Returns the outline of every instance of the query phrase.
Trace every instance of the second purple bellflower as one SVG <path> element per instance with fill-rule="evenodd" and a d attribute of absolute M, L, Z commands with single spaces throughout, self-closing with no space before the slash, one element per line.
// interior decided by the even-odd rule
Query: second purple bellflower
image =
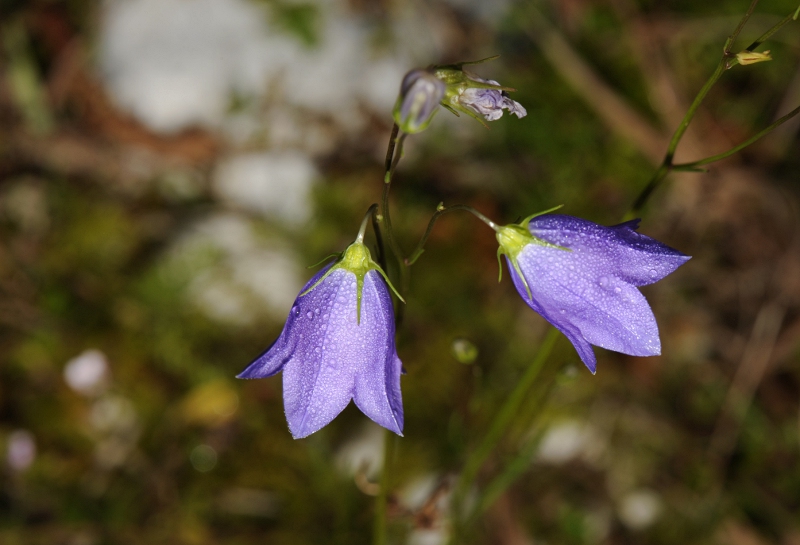
<path fill-rule="evenodd" d="M 360 235 L 358 239 L 346 249 L 337 261 L 323 269 L 309 281 L 295 300 L 281 334 L 271 347 L 248 366 L 237 378 L 266 378 L 282 371 L 284 406 L 289 429 L 295 439 L 304 438 L 330 423 L 352 400 L 364 414 L 381 426 L 401 435 L 404 421 L 400 384 L 402 365 L 395 348 L 395 330 L 393 306 L 383 271 L 373 260 Z"/>
<path fill-rule="evenodd" d="M 521 223 L 497 228 L 498 256 L 505 255 L 514 285 L 526 303 L 565 335 L 573 344 L 583 362 L 593 374 L 596 370 L 596 358 L 591 345 L 635 356 L 660 355 L 661 348 L 657 324 L 648 303 L 637 287 L 653 283 L 667 276 L 691 258 L 651 238 L 636 232 L 639 219 L 608 227 L 571 216 L 545 213 L 528 218 Z"/>

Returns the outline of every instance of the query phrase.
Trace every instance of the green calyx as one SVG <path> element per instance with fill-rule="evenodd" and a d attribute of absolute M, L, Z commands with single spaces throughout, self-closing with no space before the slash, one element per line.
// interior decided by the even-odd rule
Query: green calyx
<path fill-rule="evenodd" d="M 371 259 L 371 255 L 367 247 L 363 243 L 356 241 L 346 248 L 344 252 L 340 254 L 335 264 L 319 279 L 313 285 L 299 295 L 304 296 L 314 289 L 333 272 L 338 269 L 344 269 L 355 274 L 357 285 L 357 323 L 360 324 L 361 304 L 364 279 L 367 273 L 371 270 L 375 270 L 383 277 L 387 284 L 400 301 L 405 302 L 404 300 L 394 287 L 385 273 L 377 263 Z"/>
<path fill-rule="evenodd" d="M 528 227 L 529 222 L 534 218 L 554 211 L 562 207 L 559 206 L 549 210 L 531 215 L 518 224 L 512 224 L 496 228 L 496 238 L 499 244 L 497 255 L 499 267 L 499 276 L 498 281 L 502 280 L 502 267 L 501 256 L 505 255 L 521 280 L 525 286 L 528 297 L 532 298 L 531 292 L 526 279 L 521 270 L 518 263 L 518 256 L 527 245 L 532 244 L 567 251 L 572 251 L 568 248 L 558 246 L 532 235 Z"/>

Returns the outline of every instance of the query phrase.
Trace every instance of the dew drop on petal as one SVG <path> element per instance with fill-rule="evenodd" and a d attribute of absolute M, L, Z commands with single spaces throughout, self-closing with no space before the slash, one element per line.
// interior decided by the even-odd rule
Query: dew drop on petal
<path fill-rule="evenodd" d="M 649 273 L 652 278 L 655 278 L 657 275 L 658 274 L 656 270 L 654 269 L 650 269 Z"/>
<path fill-rule="evenodd" d="M 615 293 L 621 293 L 621 288 L 619 287 L 615 287 L 614 289 Z"/>
<path fill-rule="evenodd" d="M 306 315 L 309 319 L 313 319 L 314 315 L 310 310 Z"/>

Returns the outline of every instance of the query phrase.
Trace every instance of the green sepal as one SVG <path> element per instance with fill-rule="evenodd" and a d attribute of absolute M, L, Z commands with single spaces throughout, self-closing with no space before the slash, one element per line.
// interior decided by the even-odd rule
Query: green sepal
<path fill-rule="evenodd" d="M 571 252 L 571 249 L 554 244 L 532 235 L 528 227 L 529 222 L 536 217 L 550 213 L 561 208 L 563 204 L 545 211 L 536 213 L 526 218 L 519 223 L 512 224 L 500 227 L 496 230 L 496 237 L 500 246 L 497 253 L 499 268 L 499 282 L 502 277 L 502 263 L 501 256 L 505 255 L 525 286 L 528 297 L 532 300 L 532 293 L 527 281 L 518 264 L 517 257 L 527 245 L 532 244 Z"/>
<path fill-rule="evenodd" d="M 560 209 L 565 205 L 561 204 L 547 210 L 533 214 L 527 217 L 522 221 L 519 224 L 524 227 L 527 227 L 527 224 L 533 219 L 540 216 L 548 214 Z"/>
<path fill-rule="evenodd" d="M 311 286 L 307 289 L 302 292 L 298 297 L 304 296 L 310 292 L 315 288 L 335 270 L 339 268 L 335 263 L 326 273 Z M 342 254 L 340 254 L 339 260 L 340 262 Z"/>
<path fill-rule="evenodd" d="M 300 294 L 299 297 L 306 295 L 314 289 L 334 271 L 341 268 L 353 273 L 356 277 L 357 283 L 357 324 L 360 324 L 361 304 L 364 280 L 365 274 L 371 270 L 376 270 L 384 279 L 391 290 L 402 303 L 406 302 L 392 284 L 388 277 L 378 264 L 372 260 L 370 252 L 364 244 L 360 242 L 354 242 L 349 246 L 340 254 L 331 254 L 335 256 L 339 255 L 337 260 L 324 275 L 311 286 Z"/>
<path fill-rule="evenodd" d="M 305 268 L 310 269 L 315 268 L 325 262 L 334 257 L 341 257 L 342 253 L 332 253 L 325 257 L 321 260 L 314 264 L 308 266 Z"/>
<path fill-rule="evenodd" d="M 442 106 L 453 114 L 457 117 L 460 117 L 460 115 L 456 109 L 447 104 L 441 103 Z"/>

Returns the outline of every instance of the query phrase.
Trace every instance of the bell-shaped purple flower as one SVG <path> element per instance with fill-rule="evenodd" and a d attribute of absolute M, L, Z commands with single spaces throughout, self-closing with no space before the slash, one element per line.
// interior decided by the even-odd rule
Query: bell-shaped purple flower
<path fill-rule="evenodd" d="M 378 424 L 400 435 L 403 428 L 403 410 L 400 386 L 401 362 L 396 352 L 393 306 L 383 271 L 372 261 L 369 251 L 360 241 L 355 241 L 342 255 L 339 260 L 325 268 L 311 279 L 295 301 L 281 335 L 270 348 L 247 367 L 237 378 L 264 378 L 283 371 L 283 392 L 285 411 L 290 431 L 295 439 L 310 435 L 328 424 L 353 400 L 362 412 Z"/>
<path fill-rule="evenodd" d="M 500 248 L 497 255 L 505 255 L 515 287 L 527 304 L 563 333 L 574 345 L 581 359 L 593 374 L 596 370 L 596 359 L 591 345 L 635 356 L 660 355 L 661 348 L 657 324 L 649 305 L 637 287 L 653 283 L 668 275 L 687 261 L 689 257 L 651 238 L 636 232 L 639 219 L 608 227 L 568 215 L 544 214 L 527 219 L 520 224 L 500 227 L 496 233 Z"/>

